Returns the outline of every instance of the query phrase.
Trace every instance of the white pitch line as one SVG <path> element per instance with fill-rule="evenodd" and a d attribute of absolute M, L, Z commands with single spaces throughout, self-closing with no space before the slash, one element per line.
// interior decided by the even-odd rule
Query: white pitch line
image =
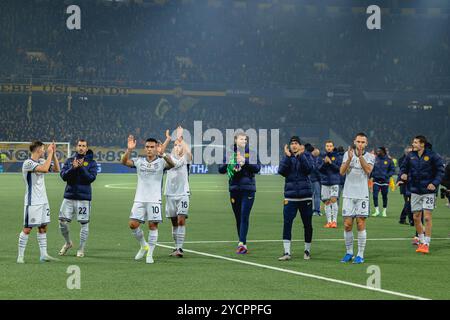
<path fill-rule="evenodd" d="M 418 296 L 411 295 L 384 289 L 371 287 L 359 284 L 336 279 L 332 278 L 325 277 L 312 274 L 281 268 L 271 266 L 232 258 L 216 255 L 206 253 L 187 249 L 183 249 L 183 251 L 193 253 L 199 255 L 215 258 L 248 265 L 271 270 L 287 273 L 330 282 L 345 285 L 359 288 L 393 295 L 417 300 L 431 300 L 431 299 Z M 163 245 L 159 243 L 158 246 L 170 249 L 175 249 L 171 246 Z"/>
<path fill-rule="evenodd" d="M 220 243 L 235 243 L 238 241 L 234 240 L 199 240 L 197 241 L 184 241 L 184 243 L 189 244 L 199 244 Z M 400 241 L 411 240 L 411 238 L 376 238 L 370 239 L 370 238 L 366 240 L 369 241 Z M 281 242 L 284 240 L 247 240 L 248 243 L 269 242 Z M 343 237 L 342 239 L 313 239 L 313 242 L 330 241 L 344 241 Z M 431 238 L 434 240 L 450 240 L 450 238 Z M 159 243 L 166 244 L 170 244 L 174 242 L 172 241 L 168 241 L 166 242 L 157 242 Z M 299 239 L 295 240 L 290 240 L 293 242 L 304 242 L 304 240 L 300 240 Z M 359 241 L 356 239 L 354 239 L 354 243 L 355 242 Z"/>

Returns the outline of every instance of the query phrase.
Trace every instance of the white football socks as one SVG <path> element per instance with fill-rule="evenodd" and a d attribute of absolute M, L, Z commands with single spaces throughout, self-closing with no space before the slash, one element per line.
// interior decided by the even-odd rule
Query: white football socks
<path fill-rule="evenodd" d="M 283 241 L 284 253 L 286 253 L 290 255 L 291 253 L 291 242 L 290 240 L 286 240 L 284 239 Z"/>
<path fill-rule="evenodd" d="M 425 242 L 425 238 L 423 233 L 419 234 L 419 240 L 420 244 L 424 244 Z"/>
<path fill-rule="evenodd" d="M 148 255 L 151 256 L 153 256 L 153 252 L 156 246 L 157 241 L 158 237 L 158 229 L 154 230 L 151 230 L 150 229 L 148 238 L 149 250 Z"/>
<path fill-rule="evenodd" d="M 306 251 L 310 252 L 311 250 L 311 243 L 306 243 L 305 241 L 305 251 Z"/>
<path fill-rule="evenodd" d="M 39 243 L 40 255 L 41 257 L 45 257 L 48 255 L 47 250 L 47 234 L 45 233 L 39 233 L 38 231 L 37 235 L 38 245 Z"/>
<path fill-rule="evenodd" d="M 184 225 L 182 226 L 178 226 L 177 239 L 177 244 L 176 248 L 178 248 L 182 249 L 184 243 L 186 231 L 186 226 Z"/>
<path fill-rule="evenodd" d="M 18 249 L 18 255 L 22 257 L 24 256 L 24 254 L 28 240 L 29 236 L 30 235 L 26 234 L 22 231 L 19 236 Z"/>
<path fill-rule="evenodd" d="M 344 235 L 345 241 L 346 250 L 347 254 L 349 254 L 353 255 L 353 232 L 351 231 L 344 231 Z"/>
<path fill-rule="evenodd" d="M 59 226 L 61 233 L 63 236 L 67 244 L 71 242 L 69 234 L 69 226 L 67 221 L 60 221 L 59 224 Z"/>
<path fill-rule="evenodd" d="M 331 205 L 325 205 L 324 207 L 326 215 L 327 221 L 327 223 L 330 223 L 332 220 L 332 210 Z"/>
<path fill-rule="evenodd" d="M 144 234 L 142 230 L 141 230 L 139 226 L 138 228 L 134 229 L 131 230 L 134 236 L 140 244 L 142 248 L 143 247 L 147 244 L 144 238 Z"/>
<path fill-rule="evenodd" d="M 85 224 L 81 224 L 80 235 L 80 250 L 83 250 L 83 252 L 86 245 L 87 240 L 89 232 L 89 223 L 83 223 Z"/>
<path fill-rule="evenodd" d="M 367 233 L 366 230 L 362 230 L 364 231 L 358 231 L 358 256 L 362 258 L 364 258 L 364 252 L 366 244 L 367 237 Z"/>
<path fill-rule="evenodd" d="M 331 206 L 331 218 L 332 222 L 337 222 L 338 212 L 338 203 L 336 202 L 337 203 L 332 203 Z"/>
<path fill-rule="evenodd" d="M 176 226 L 172 226 L 172 236 L 175 243 L 175 248 L 178 248 L 178 228 L 180 227 Z"/>

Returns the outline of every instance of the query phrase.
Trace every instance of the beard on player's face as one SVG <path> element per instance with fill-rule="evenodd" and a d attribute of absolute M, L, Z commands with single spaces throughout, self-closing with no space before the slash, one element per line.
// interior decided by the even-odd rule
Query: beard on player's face
<path fill-rule="evenodd" d="M 178 156 L 181 156 L 183 152 L 181 145 L 177 144 L 176 144 L 173 149 L 173 153 Z"/>
<path fill-rule="evenodd" d="M 145 148 L 147 156 L 152 157 L 156 155 L 156 146 L 148 145 L 146 145 Z"/>
<path fill-rule="evenodd" d="M 84 146 L 82 146 L 78 145 L 77 148 L 77 153 L 81 155 L 86 155 L 87 150 L 87 146 L 82 145 Z"/>
<path fill-rule="evenodd" d="M 42 146 L 38 149 L 38 154 L 40 158 L 44 157 L 45 153 L 45 148 L 46 147 Z"/>
<path fill-rule="evenodd" d="M 367 141 L 361 140 L 355 140 L 354 143 L 357 148 L 361 148 L 363 151 L 367 145 Z"/>
<path fill-rule="evenodd" d="M 412 145 L 413 152 L 414 151 L 419 151 L 423 149 L 424 149 L 424 145 L 422 145 L 418 139 L 414 139 Z"/>

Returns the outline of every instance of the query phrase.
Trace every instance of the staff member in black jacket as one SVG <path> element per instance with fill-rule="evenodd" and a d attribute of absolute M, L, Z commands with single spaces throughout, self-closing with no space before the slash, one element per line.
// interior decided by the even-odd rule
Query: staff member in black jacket
<path fill-rule="evenodd" d="M 283 215 L 284 219 L 283 234 L 284 255 L 278 259 L 281 261 L 286 261 L 291 259 L 291 240 L 292 224 L 299 210 L 304 227 L 304 238 L 305 242 L 304 259 L 309 260 L 311 255 L 310 254 L 313 230 L 312 225 L 312 200 L 313 192 L 311 182 L 309 176 L 314 168 L 312 156 L 309 152 L 305 152 L 305 148 L 301 144 L 299 137 L 293 136 L 290 140 L 289 146 L 285 146 L 285 156 L 280 163 L 278 173 L 285 178 Z"/>
<path fill-rule="evenodd" d="M 259 158 L 256 156 L 256 163 L 251 163 L 250 159 L 250 154 L 248 138 L 244 133 L 238 133 L 234 138 L 234 143 L 233 150 L 229 155 L 229 162 L 224 158 L 223 164 L 219 166 L 219 173 L 228 175 L 229 181 L 230 200 L 235 217 L 237 230 L 239 241 L 236 252 L 238 254 L 244 254 L 248 253 L 248 249 L 246 243 L 249 226 L 249 219 L 252 207 L 254 202 L 256 189 L 255 176 L 261 169 Z"/>

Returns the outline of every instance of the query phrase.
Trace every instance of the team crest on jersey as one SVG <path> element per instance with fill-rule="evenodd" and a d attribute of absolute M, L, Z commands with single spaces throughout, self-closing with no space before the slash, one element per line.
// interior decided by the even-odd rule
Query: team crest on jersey
<path fill-rule="evenodd" d="M 388 163 L 388 161 L 384 161 L 384 164 L 387 165 Z"/>
<path fill-rule="evenodd" d="M 84 162 L 83 164 L 85 167 L 88 166 L 88 162 Z"/>
<path fill-rule="evenodd" d="M 235 204 L 233 203 L 235 203 L 235 199 L 233 198 L 231 198 L 231 203 Z"/>
<path fill-rule="evenodd" d="M 333 162 L 335 159 L 334 155 L 331 159 Z"/>
<path fill-rule="evenodd" d="M 424 161 L 429 161 L 430 157 L 429 159 L 429 156 L 425 156 L 424 159 Z"/>

